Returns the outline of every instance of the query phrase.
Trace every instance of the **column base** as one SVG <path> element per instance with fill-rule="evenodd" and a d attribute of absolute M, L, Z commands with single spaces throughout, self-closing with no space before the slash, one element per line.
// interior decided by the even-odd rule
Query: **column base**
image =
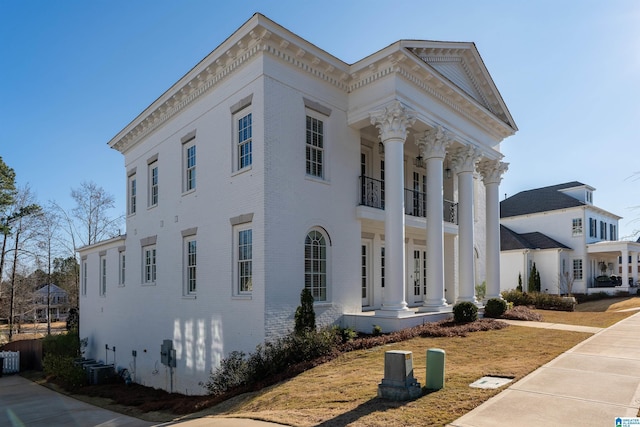
<path fill-rule="evenodd" d="M 503 296 L 502 298 L 501 294 L 497 294 L 499 295 L 486 295 L 485 298 L 488 302 L 489 299 L 496 299 L 503 300 Z"/>
<path fill-rule="evenodd" d="M 442 299 L 443 300 L 429 301 L 425 301 L 421 307 L 419 307 L 418 312 L 442 312 L 451 310 L 451 305 L 447 304 L 446 300 Z"/>
<path fill-rule="evenodd" d="M 411 310 L 406 307 L 402 308 L 398 308 L 384 307 L 384 306 L 380 309 L 375 311 L 375 317 L 397 318 L 401 318 L 408 317 L 415 314 L 415 312 Z"/>

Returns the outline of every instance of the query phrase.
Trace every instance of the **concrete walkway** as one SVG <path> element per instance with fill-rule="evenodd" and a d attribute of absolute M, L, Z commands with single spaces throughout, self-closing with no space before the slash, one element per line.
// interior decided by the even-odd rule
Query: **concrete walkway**
<path fill-rule="evenodd" d="M 615 426 L 616 417 L 636 417 L 640 407 L 640 312 L 608 328 L 596 331 L 594 335 L 530 374 L 470 412 L 453 422 L 449 427 L 492 427 L 502 425 L 523 427 L 558 426 Z M 562 329 L 569 329 L 585 331 L 583 327 L 571 328 L 561 325 Z M 541 322 L 532 322 L 529 326 L 541 327 Z M 547 327 L 559 327 L 548 323 Z"/>

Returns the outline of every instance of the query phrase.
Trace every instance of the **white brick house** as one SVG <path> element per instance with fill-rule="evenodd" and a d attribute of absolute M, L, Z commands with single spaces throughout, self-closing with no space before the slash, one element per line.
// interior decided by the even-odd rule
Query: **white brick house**
<path fill-rule="evenodd" d="M 527 281 L 534 262 L 541 277 L 541 291 L 551 293 L 568 293 L 564 282 L 559 277 L 573 278 L 573 293 L 583 293 L 629 291 L 630 285 L 636 286 L 640 273 L 639 263 L 640 251 L 640 242 L 618 241 L 618 221 L 622 218 L 593 204 L 595 188 L 577 181 L 565 183 L 521 192 L 500 202 L 501 214 L 501 290 L 513 289 L 517 287 L 518 275 L 522 276 L 523 290 L 527 290 Z M 605 279 L 614 275 L 616 280 Z M 595 280 L 599 277 L 605 281 Z"/>
<path fill-rule="evenodd" d="M 257 13 L 161 96 L 108 143 L 123 154 L 127 179 L 127 233 L 123 236 L 81 249 L 81 336 L 90 338 L 86 355 L 134 369 L 135 382 L 195 395 L 205 391 L 199 384 L 227 353 L 234 350 L 251 351 L 257 343 L 291 330 L 301 290 L 307 285 L 316 297 L 315 313 L 320 324 L 342 324 L 370 332 L 374 323 L 390 329 L 422 323 L 425 316 L 448 311 L 457 300 L 475 301 L 474 286 L 486 279 L 489 295 L 499 294 L 499 219 L 498 185 L 505 168 L 498 144 L 518 130 L 473 43 L 402 40 L 349 65 Z M 161 363 L 160 344 L 170 339 L 176 352 L 176 367 L 170 370 Z"/>

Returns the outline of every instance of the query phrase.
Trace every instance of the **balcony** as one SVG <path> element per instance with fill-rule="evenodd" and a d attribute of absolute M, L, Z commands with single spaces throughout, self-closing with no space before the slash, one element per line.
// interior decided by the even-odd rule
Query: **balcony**
<path fill-rule="evenodd" d="M 359 204 L 365 206 L 384 210 L 385 196 L 384 182 L 376 179 L 365 176 L 359 176 L 360 186 L 359 184 L 360 191 Z M 426 217 L 426 193 L 405 188 L 404 192 L 405 208 L 405 214 L 418 217 Z M 445 199 L 443 202 L 443 218 L 445 222 L 457 224 L 457 203 L 452 202 Z"/>

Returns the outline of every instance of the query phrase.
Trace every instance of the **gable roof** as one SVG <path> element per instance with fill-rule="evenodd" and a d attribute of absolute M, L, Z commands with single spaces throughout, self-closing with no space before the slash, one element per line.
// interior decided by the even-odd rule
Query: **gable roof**
<path fill-rule="evenodd" d="M 514 130 L 518 130 L 516 125 L 484 63 L 474 42 L 445 42 L 410 40 L 404 40 L 407 49 L 440 75 L 462 91 L 467 96 L 493 114 Z"/>
<path fill-rule="evenodd" d="M 67 291 L 54 284 L 44 284 L 42 287 L 34 292 L 35 294 L 44 295 L 46 296 L 48 292 L 52 295 L 66 295 Z M 47 290 L 48 286 L 50 289 L 50 291 Z"/>
<path fill-rule="evenodd" d="M 500 217 L 502 218 L 569 208 L 576 207 L 585 206 L 585 203 L 560 191 L 570 188 L 585 186 L 585 184 L 575 181 L 565 183 L 521 192 L 500 202 Z"/>
<path fill-rule="evenodd" d="M 519 234 L 515 232 L 507 227 L 500 225 L 500 235 L 501 251 L 523 249 L 571 249 L 571 248 L 539 232 L 535 232 Z"/>

